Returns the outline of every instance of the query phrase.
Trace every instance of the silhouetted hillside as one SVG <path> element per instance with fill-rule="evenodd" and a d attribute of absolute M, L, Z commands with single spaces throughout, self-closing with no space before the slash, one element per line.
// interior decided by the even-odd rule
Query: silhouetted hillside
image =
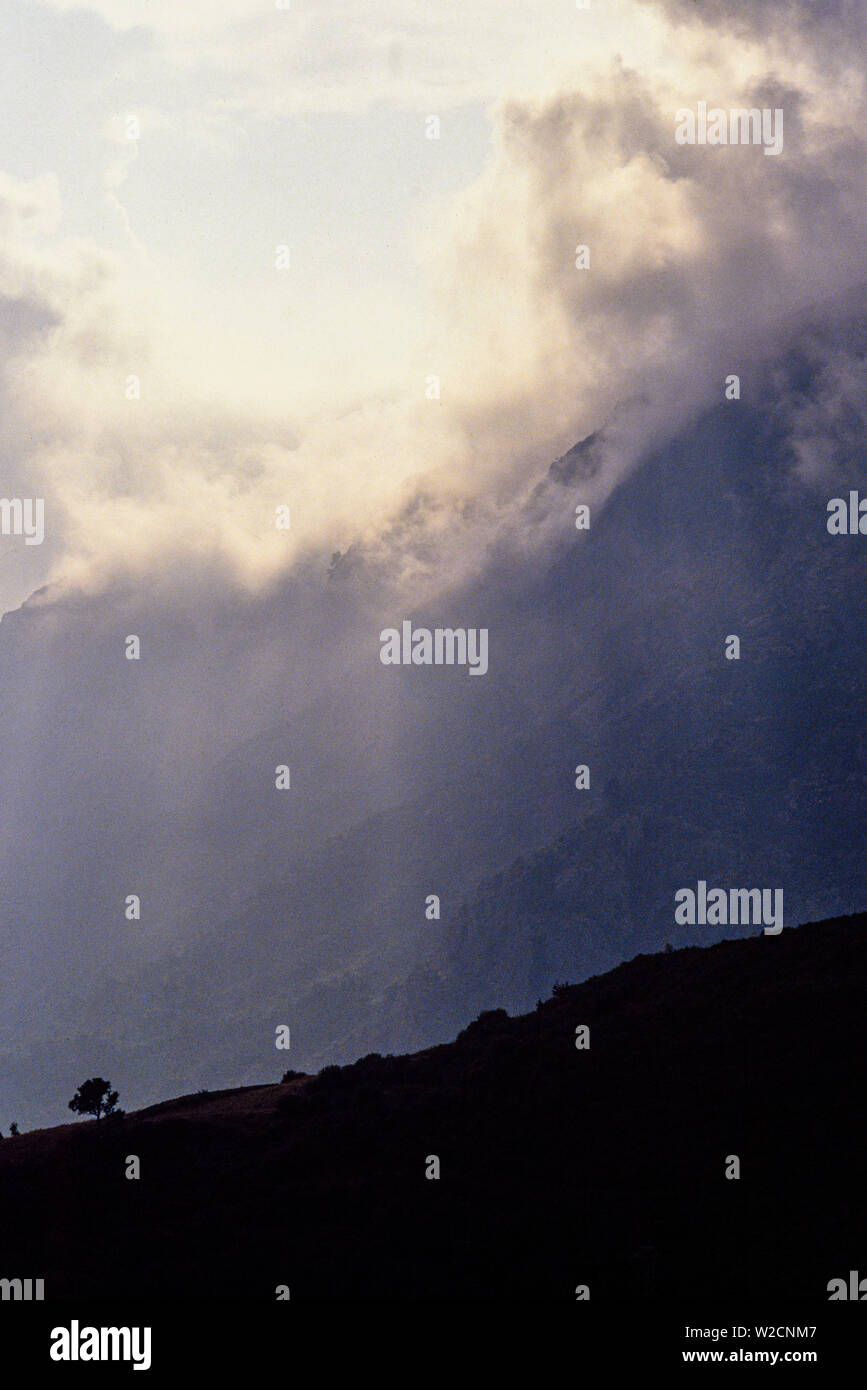
<path fill-rule="evenodd" d="M 494 1011 L 481 1016 L 451 1043 L 404 1057 L 367 1056 L 353 1065 L 278 1084 L 183 1097 L 111 1122 L 68 1125 L 0 1142 L 0 1277 L 45 1277 L 47 1296 L 274 1298 L 277 1285 L 288 1285 L 292 1298 L 574 1298 L 576 1285 L 589 1284 L 592 1299 L 774 1295 L 825 1301 L 828 1280 L 866 1265 L 864 1091 L 867 916 L 862 914 L 763 936 L 641 957 L 577 986 L 558 987 L 553 998 L 521 1018 Z M 125 1179 L 125 1160 L 139 1155 L 141 1180 Z M 590 1026 L 589 1050 L 574 1046 L 578 1025 Z M 740 1158 L 740 1180 L 724 1176 L 730 1155 Z M 431 1155 L 441 1162 L 439 1181 L 424 1176 Z"/>

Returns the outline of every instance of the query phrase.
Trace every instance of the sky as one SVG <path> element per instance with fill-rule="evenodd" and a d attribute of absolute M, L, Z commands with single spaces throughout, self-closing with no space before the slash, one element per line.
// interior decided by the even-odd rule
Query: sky
<path fill-rule="evenodd" d="M 862 73 L 852 60 L 863 23 L 856 6 L 642 3 L 477 3 L 459 6 L 380 0 L 360 11 L 347 3 L 84 3 L 0 4 L 5 75 L 0 94 L 0 234 L 2 241 L 6 495 L 44 495 L 48 527 L 43 547 L 4 546 L 0 603 L 14 608 L 44 582 L 97 588 L 122 571 L 157 580 L 172 564 L 225 565 L 235 583 L 261 590 L 312 547 L 393 546 L 392 519 L 419 490 L 431 501 L 423 539 L 397 563 L 425 584 L 470 567 L 547 461 L 617 413 L 623 437 L 599 498 L 633 467 L 638 449 L 707 402 L 707 358 L 729 353 L 733 370 L 805 303 L 846 293 L 864 272 Z M 728 149 L 725 162 L 673 143 L 676 110 L 702 99 L 732 106 L 744 99 L 787 108 L 784 158 Z M 573 265 L 576 244 L 590 244 L 594 268 L 582 276 Z M 276 506 L 291 507 L 291 530 L 275 531 Z M 139 377 L 140 399 L 126 399 L 130 377 Z M 439 140 L 426 139 L 431 115 L 440 121 Z M 453 509 L 476 522 L 452 526 Z"/>

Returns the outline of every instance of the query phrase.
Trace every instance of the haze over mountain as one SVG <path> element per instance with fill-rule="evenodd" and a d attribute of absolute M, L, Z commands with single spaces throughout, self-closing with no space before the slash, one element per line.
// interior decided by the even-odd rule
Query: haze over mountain
<path fill-rule="evenodd" d="M 280 1062 L 307 1067 L 444 1040 L 483 1006 L 529 1007 L 559 978 L 578 979 L 643 951 L 733 930 L 674 926 L 674 892 L 698 882 L 783 889 L 786 925 L 864 907 L 864 537 L 828 535 L 827 499 L 867 487 L 867 160 L 863 6 L 758 0 L 616 0 L 590 11 L 485 0 L 456 12 L 378 0 L 359 16 L 341 3 L 266 14 L 259 0 L 217 5 L 53 0 L 26 7 L 0 0 L 0 34 L 19 57 L 0 97 L 0 397 L 4 496 L 45 499 L 45 545 L 2 535 L 0 657 L 4 736 L 0 773 L 0 1125 L 55 1122 L 84 1074 L 109 1074 L 133 1107 L 197 1085 L 240 1086 Z M 383 666 L 379 633 L 402 623 L 487 629 L 490 670 Z M 712 101 L 786 114 L 783 151 L 678 144 L 677 110 Z M 274 1050 L 276 1025 L 292 1027 L 290 1053 Z M 727 635 L 741 637 L 740 661 L 725 660 Z M 590 766 L 590 789 L 574 788 L 577 765 Z M 286 764 L 292 788 L 275 790 L 275 768 Z M 130 894 L 141 898 L 141 920 L 123 915 Z M 590 506 L 589 530 L 574 527 L 578 504 Z M 441 898 L 441 919 L 424 916 L 429 894 Z"/>
<path fill-rule="evenodd" d="M 27 855 L 7 869 L 7 923 L 34 942 L 27 991 L 6 977 L 5 1102 L 25 1124 L 55 1120 L 73 1078 L 95 1068 L 115 1077 L 135 1105 L 185 1087 L 249 1083 L 273 1060 L 276 1024 L 292 1026 L 291 1063 L 306 1067 L 443 1040 L 483 1007 L 527 1008 L 558 979 L 579 979 L 644 950 L 732 934 L 730 929 L 674 925 L 674 892 L 691 883 L 783 888 L 786 925 L 855 909 L 865 897 L 864 562 L 857 537 L 829 536 L 823 492 L 794 484 L 773 398 L 766 404 L 724 403 L 625 482 L 582 537 L 571 518 L 605 448 L 605 433 L 586 440 L 543 473 L 526 511 L 560 511 L 561 529 L 545 562 L 494 550 L 479 580 L 450 594 L 447 605 L 412 613 L 415 623 L 484 624 L 490 629 L 490 673 L 476 681 L 464 669 L 387 668 L 378 662 L 380 628 L 405 617 L 359 556 L 298 581 L 199 632 L 175 619 L 147 629 L 116 593 L 57 619 L 36 600 L 1 625 L 8 683 L 33 668 L 33 648 L 54 621 L 50 670 L 63 670 L 61 690 L 42 679 L 41 743 L 26 778 L 17 764 L 19 822 L 42 826 L 42 873 Z M 143 661 L 126 673 L 117 652 L 118 632 L 142 630 Z M 141 894 L 142 922 L 123 921 L 124 895 Z M 291 764 L 291 792 L 274 790 L 275 765 Z M 727 634 L 741 635 L 741 661 L 723 659 Z M 441 896 L 442 920 L 425 920 L 427 894 Z M 574 789 L 576 764 L 590 765 L 590 790 Z M 288 718 L 273 724 L 284 670 Z"/>

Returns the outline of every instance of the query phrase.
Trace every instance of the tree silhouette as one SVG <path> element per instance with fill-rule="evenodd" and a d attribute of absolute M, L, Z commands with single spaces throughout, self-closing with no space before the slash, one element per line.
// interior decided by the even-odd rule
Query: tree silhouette
<path fill-rule="evenodd" d="M 115 1113 L 118 1099 L 118 1091 L 112 1091 L 109 1082 L 99 1076 L 88 1080 L 81 1084 L 69 1105 L 70 1109 L 83 1115 L 94 1115 L 98 1123 L 103 1116 L 110 1116 Z"/>
<path fill-rule="evenodd" d="M 19 1130 L 17 1122 L 12 1122 L 10 1125 L 10 1136 L 17 1137 L 19 1134 Z"/>

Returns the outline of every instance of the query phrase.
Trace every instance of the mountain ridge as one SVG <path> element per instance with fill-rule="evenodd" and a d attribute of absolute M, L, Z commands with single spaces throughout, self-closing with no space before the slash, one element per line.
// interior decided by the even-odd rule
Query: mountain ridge
<path fill-rule="evenodd" d="M 117 1121 L 60 1126 L 0 1143 L 0 1222 L 4 1231 L 2 1276 L 44 1276 L 48 1296 L 272 1298 L 285 1285 L 293 1298 L 574 1298 L 578 1284 L 602 1298 L 715 1297 L 775 1291 L 781 1297 L 824 1300 L 827 1282 L 862 1262 L 867 1226 L 863 1204 L 854 1203 L 867 1157 L 862 1102 L 867 1056 L 863 1002 L 867 973 L 864 913 L 783 931 L 634 958 L 579 984 L 561 985 L 531 1013 L 510 1017 L 501 1009 L 486 1011 L 453 1040 L 401 1057 L 373 1054 L 309 1077 L 165 1101 Z M 123 1177 L 130 1154 L 141 1160 L 140 1180 Z M 724 1175 L 732 1154 L 744 1165 L 737 1182 Z M 434 1155 L 442 1165 L 438 1181 L 424 1176 Z M 575 1047 L 580 1026 L 590 1027 L 589 1048 Z"/>

